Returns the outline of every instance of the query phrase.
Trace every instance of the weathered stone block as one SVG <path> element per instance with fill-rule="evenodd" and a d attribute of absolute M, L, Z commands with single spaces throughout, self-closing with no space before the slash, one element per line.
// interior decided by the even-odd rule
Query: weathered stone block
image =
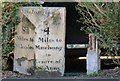
<path fill-rule="evenodd" d="M 14 62 L 14 71 L 17 71 L 21 73 L 28 74 L 29 74 L 31 68 L 35 67 L 37 71 L 42 72 L 55 73 L 62 76 L 64 74 L 65 62 L 65 24 L 65 20 L 66 12 L 64 7 L 21 7 L 20 11 L 21 21 L 16 30 L 17 34 L 15 35 L 15 39 Z"/>

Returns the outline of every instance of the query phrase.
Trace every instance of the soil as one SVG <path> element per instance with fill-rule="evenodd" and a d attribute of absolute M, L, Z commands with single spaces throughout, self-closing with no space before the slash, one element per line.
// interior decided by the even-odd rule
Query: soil
<path fill-rule="evenodd" d="M 87 73 L 64 73 L 66 74 L 62 77 L 55 77 L 58 78 L 84 78 L 82 79 L 87 78 L 119 78 L 120 80 L 120 67 L 116 67 L 113 69 L 101 70 L 98 74 L 88 75 L 85 74 Z M 46 77 L 37 75 L 24 75 L 16 72 L 10 71 L 3 71 L 2 74 L 2 78 L 46 78 Z M 49 78 L 55 78 L 53 77 L 48 77 Z"/>

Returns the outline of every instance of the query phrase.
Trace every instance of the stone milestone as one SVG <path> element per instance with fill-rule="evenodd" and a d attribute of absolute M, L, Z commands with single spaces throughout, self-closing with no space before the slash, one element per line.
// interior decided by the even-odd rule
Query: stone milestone
<path fill-rule="evenodd" d="M 24 74 L 30 74 L 34 72 L 31 72 L 37 70 L 37 71 L 42 74 L 46 73 L 49 75 L 54 75 L 63 76 L 65 67 L 65 33 L 66 11 L 64 7 L 21 7 L 20 9 L 20 13 L 21 21 L 17 27 L 16 30 L 17 34 L 15 36 L 15 41 L 14 60 L 14 71 L 17 71 Z M 33 69 L 34 68 L 36 69 Z M 46 74 L 45 75 L 46 77 Z"/>

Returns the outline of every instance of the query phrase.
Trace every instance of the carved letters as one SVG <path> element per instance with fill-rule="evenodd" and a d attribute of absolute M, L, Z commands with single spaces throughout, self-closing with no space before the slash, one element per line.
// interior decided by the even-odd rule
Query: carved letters
<path fill-rule="evenodd" d="M 35 62 L 36 67 L 38 67 L 40 71 L 58 72 L 62 75 L 64 74 L 65 58 L 64 59 L 65 47 L 65 8 L 60 7 L 60 8 L 55 7 L 51 8 L 47 7 L 22 7 L 21 9 L 22 17 L 21 15 L 22 19 L 20 20 L 22 20 L 21 24 L 18 27 L 18 33 L 15 37 L 15 56 L 21 56 L 16 59 L 18 59 L 21 57 L 25 57 L 28 59 L 29 55 L 33 54 L 32 55 L 36 61 Z M 17 66 L 19 66 L 20 64 L 16 65 L 15 63 L 16 67 L 15 68 L 19 69 Z M 26 67 L 22 69 L 30 68 L 28 65 L 27 67 Z M 21 64 L 21 66 L 19 67 L 25 67 Z M 25 65 L 27 62 L 28 61 L 25 61 Z M 24 54 L 19 54 L 19 53 L 23 53 Z M 30 50 L 30 54 L 29 52 Z M 22 52 L 23 51 L 25 52 Z"/>

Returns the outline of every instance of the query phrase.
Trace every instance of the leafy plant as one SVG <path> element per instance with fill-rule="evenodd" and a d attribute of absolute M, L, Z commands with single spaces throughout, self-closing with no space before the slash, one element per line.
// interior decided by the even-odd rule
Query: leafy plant
<path fill-rule="evenodd" d="M 96 36 L 99 42 L 100 49 L 101 48 L 103 48 L 107 50 L 106 53 L 107 55 L 112 56 L 116 56 L 120 55 L 120 50 L 119 52 L 120 46 L 119 42 L 120 36 L 120 21 L 119 23 L 120 19 L 120 2 L 101 2 L 97 3 L 93 2 L 87 3 L 89 2 L 83 3 L 82 2 L 80 3 L 76 6 L 76 10 L 77 9 L 80 16 L 80 19 L 77 21 L 84 25 L 81 28 L 81 30 L 83 30 L 88 34 L 92 33 L 93 34 Z M 120 61 L 119 63 L 118 59 L 116 63 L 114 59 L 114 63 L 118 64 L 119 65 L 120 65 Z"/>

